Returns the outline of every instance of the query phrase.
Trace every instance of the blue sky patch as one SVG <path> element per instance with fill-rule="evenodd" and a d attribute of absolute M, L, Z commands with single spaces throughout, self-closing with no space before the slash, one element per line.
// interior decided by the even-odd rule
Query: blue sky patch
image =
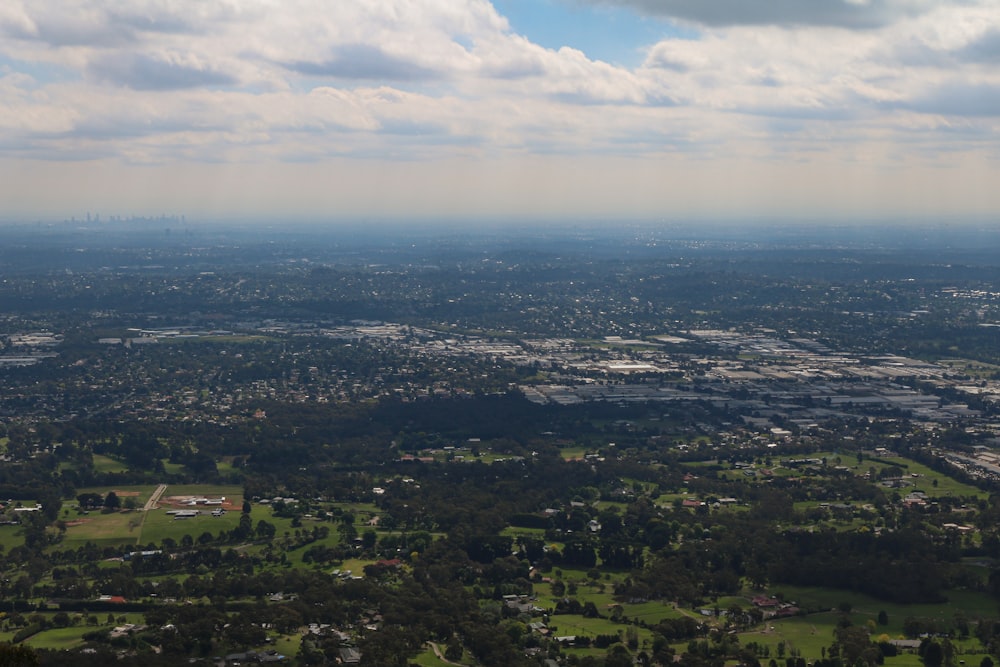
<path fill-rule="evenodd" d="M 665 38 L 689 38 L 694 36 L 661 19 L 641 16 L 626 9 L 607 6 L 598 7 L 564 0 L 492 0 L 497 11 L 507 18 L 513 31 L 542 46 L 553 49 L 568 46 L 584 52 L 589 58 L 632 68 L 641 64 L 645 58 L 644 49 Z"/>

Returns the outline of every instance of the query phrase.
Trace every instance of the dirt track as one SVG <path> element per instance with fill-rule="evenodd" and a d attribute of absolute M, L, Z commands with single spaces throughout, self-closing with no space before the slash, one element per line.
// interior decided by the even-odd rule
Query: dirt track
<path fill-rule="evenodd" d="M 163 484 L 160 484 L 150 497 L 148 501 L 145 504 L 143 510 L 147 512 L 155 508 L 159 500 L 167 489 L 167 485 Z"/>

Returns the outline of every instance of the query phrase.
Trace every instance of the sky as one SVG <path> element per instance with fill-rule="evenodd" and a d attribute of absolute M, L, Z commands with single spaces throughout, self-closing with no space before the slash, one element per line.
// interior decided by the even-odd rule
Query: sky
<path fill-rule="evenodd" d="M 301 220 L 464 219 L 572 220 L 897 219 L 998 220 L 1000 204 L 1000 0 L 51 0 L 4 0 L 0 5 L 0 220 L 59 219 L 84 215 L 184 215 L 191 219 Z"/>

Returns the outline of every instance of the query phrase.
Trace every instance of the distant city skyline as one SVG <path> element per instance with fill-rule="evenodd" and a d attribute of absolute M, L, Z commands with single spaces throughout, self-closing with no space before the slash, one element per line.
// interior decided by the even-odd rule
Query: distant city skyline
<path fill-rule="evenodd" d="M 377 3 L 296 0 L 275 5 L 261 0 L 155 2 L 151 0 L 9 0 L 0 10 L 0 220 L 62 220 L 96 210 L 122 216 L 265 220 L 454 219 L 627 219 L 992 220 L 1000 211 L 1000 6 L 995 0 L 702 0 L 383 0 Z"/>

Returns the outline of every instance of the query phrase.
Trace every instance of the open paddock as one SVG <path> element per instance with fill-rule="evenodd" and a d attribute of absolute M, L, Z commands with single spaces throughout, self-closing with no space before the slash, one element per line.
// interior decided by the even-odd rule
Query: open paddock
<path fill-rule="evenodd" d="M 106 514 L 98 511 L 92 511 L 86 518 L 68 522 L 66 531 L 61 542 L 53 547 L 60 550 L 74 549 L 90 542 L 99 546 L 120 545 L 136 545 L 141 533 L 142 513 L 138 511 L 119 511 Z"/>

